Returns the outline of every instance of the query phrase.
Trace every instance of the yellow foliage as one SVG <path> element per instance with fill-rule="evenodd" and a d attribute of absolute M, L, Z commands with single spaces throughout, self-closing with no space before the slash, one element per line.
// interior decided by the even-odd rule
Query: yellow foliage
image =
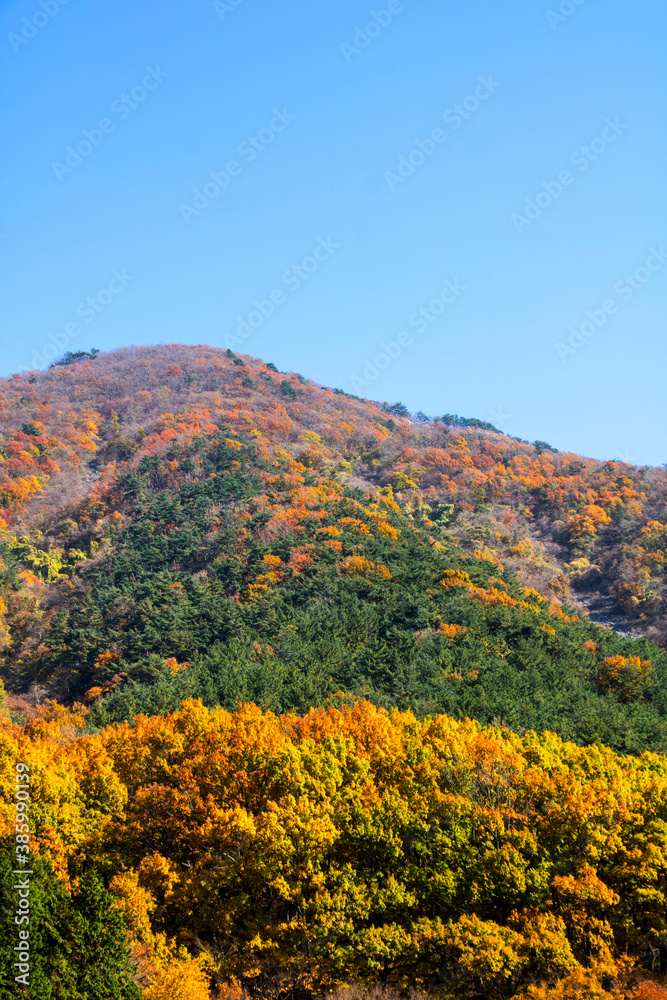
<path fill-rule="evenodd" d="M 401 491 L 419 488 L 419 483 L 414 478 L 410 478 L 404 471 L 398 471 L 391 477 L 391 485 L 394 490 Z"/>
<path fill-rule="evenodd" d="M 153 935 L 151 925 L 151 916 L 157 905 L 152 894 L 140 885 L 137 873 L 132 871 L 116 874 L 110 881 L 109 890 L 116 900 L 115 905 L 123 914 L 127 925 L 140 941 L 153 943 Z"/>
<path fill-rule="evenodd" d="M 175 657 L 170 657 L 165 659 L 165 664 L 169 669 L 172 675 L 172 676 L 191 665 L 189 661 L 185 661 L 180 664 Z"/>
<path fill-rule="evenodd" d="M 143 994 L 146 1000 L 210 1000 L 209 978 L 204 969 L 200 960 L 189 957 L 181 957 L 173 959 L 162 969 L 157 972 L 148 986 L 144 988 Z"/>
<path fill-rule="evenodd" d="M 601 690 L 612 692 L 623 702 L 628 702 L 640 696 L 643 692 L 655 679 L 655 671 L 650 661 L 641 659 L 637 656 L 624 657 L 621 654 L 603 659 L 600 665 L 597 681 L 598 686 Z"/>
<path fill-rule="evenodd" d="M 515 607 L 537 613 L 538 609 L 531 604 L 524 601 L 519 601 L 513 598 L 503 590 L 493 587 L 489 589 L 474 586 L 467 572 L 459 570 L 446 570 L 440 580 L 440 585 L 446 589 L 453 587 L 461 587 L 466 589 L 472 598 L 489 605 L 502 605 L 510 607 Z M 507 586 L 501 581 L 495 581 L 503 586 Z"/>
<path fill-rule="evenodd" d="M 350 517 L 345 517 L 340 519 L 338 523 L 349 529 L 353 529 L 360 534 L 372 537 L 372 533 L 365 523 L 358 519 Z"/>
<path fill-rule="evenodd" d="M 484 921 L 473 915 L 463 915 L 444 935 L 445 946 L 453 952 L 456 963 L 469 981 L 478 983 L 482 986 L 490 986 L 497 982 L 509 979 L 516 968 L 522 964 L 519 951 L 522 941 L 521 936 L 509 928 L 501 926 L 492 921 Z"/>
<path fill-rule="evenodd" d="M 570 564 L 565 564 L 565 568 L 572 579 L 579 579 L 592 570 L 599 570 L 598 566 L 593 564 L 585 557 L 574 559 Z"/>
<path fill-rule="evenodd" d="M 30 768 L 36 842 L 66 878 L 68 857 L 88 852 L 113 873 L 110 889 L 142 954 L 145 995 L 152 1000 L 208 1000 L 209 977 L 269 989 L 272 970 L 288 971 L 299 956 L 294 976 L 320 994 L 341 982 L 354 982 L 386 972 L 391 984 L 424 986 L 442 966 L 452 970 L 457 995 L 510 995 L 520 979 L 523 1000 L 596 997 L 600 974 L 617 969 L 612 949 L 626 940 L 628 906 L 639 916 L 632 926 L 661 928 L 666 896 L 658 878 L 665 849 L 664 829 L 654 818 L 667 800 L 667 763 L 659 756 L 622 757 L 603 747 L 581 747 L 549 734 L 519 736 L 506 729 L 438 716 L 419 721 L 412 715 L 353 700 L 351 704 L 280 717 L 247 704 L 233 714 L 189 700 L 179 712 L 109 727 L 94 736 L 75 736 L 86 715 L 51 704 L 23 730 L 0 718 L 0 834 L 11 831 L 14 764 L 23 759 Z M 207 959 L 194 959 L 168 942 L 161 928 L 180 925 L 192 940 L 201 940 Z M 436 914 L 446 907 L 454 914 L 447 922 Z M 442 635 L 458 629 L 443 623 Z M 526 897 L 540 901 L 526 909 Z"/>
<path fill-rule="evenodd" d="M 440 585 L 446 589 L 452 587 L 473 587 L 472 582 L 468 573 L 460 570 L 445 570 L 440 580 Z"/>
<path fill-rule="evenodd" d="M 117 651 L 107 650 L 97 656 L 95 660 L 96 667 L 101 668 L 105 668 L 118 661 L 120 657 Z"/>
<path fill-rule="evenodd" d="M 397 540 L 400 534 L 400 530 L 394 527 L 377 511 L 369 510 L 368 515 L 374 523 L 376 527 L 382 534 L 395 540 Z"/>
<path fill-rule="evenodd" d="M 391 573 L 387 567 L 377 564 L 361 556 L 349 556 L 339 564 L 339 570 L 342 574 L 355 577 L 364 577 L 370 574 L 379 576 L 386 580 L 392 580 Z"/>
<path fill-rule="evenodd" d="M 581 513 L 571 512 L 565 526 L 570 538 L 574 540 L 583 537 L 596 535 L 598 526 L 611 523 L 611 518 L 602 507 L 594 504 L 588 504 L 583 506 Z"/>
<path fill-rule="evenodd" d="M 401 510 L 398 504 L 396 503 L 391 486 L 388 486 L 381 489 L 380 493 L 379 502 L 397 514 L 401 514 Z"/>
<path fill-rule="evenodd" d="M 610 992 L 600 985 L 600 976 L 614 974 L 614 966 L 612 962 L 605 968 L 593 968 L 586 969 L 578 965 L 570 974 L 560 980 L 553 986 L 544 985 L 540 986 L 530 985 L 519 994 L 522 1000 L 610 1000 Z"/>
<path fill-rule="evenodd" d="M 642 535 L 647 536 L 654 536 L 657 538 L 663 534 L 665 530 L 665 525 L 656 520 L 648 522 L 642 529 Z"/>
<path fill-rule="evenodd" d="M 475 558 L 490 562 L 497 567 L 501 574 L 504 570 L 504 566 L 496 557 L 479 549 L 476 549 L 473 554 Z"/>

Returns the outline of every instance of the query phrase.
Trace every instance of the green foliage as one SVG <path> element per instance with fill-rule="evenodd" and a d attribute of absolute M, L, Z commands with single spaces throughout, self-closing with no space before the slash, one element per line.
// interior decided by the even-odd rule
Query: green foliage
<path fill-rule="evenodd" d="M 134 966 L 130 959 L 126 930 L 119 912 L 112 905 L 112 899 L 95 872 L 83 872 L 77 890 L 70 895 L 56 876 L 50 862 L 40 855 L 31 855 L 29 944 L 30 960 L 30 985 L 28 989 L 15 982 L 15 949 L 19 943 L 18 931 L 27 925 L 15 925 L 14 916 L 18 896 L 15 886 L 21 876 L 14 874 L 14 843 L 8 837 L 0 846 L 0 915 L 3 930 L 0 936 L 0 1000 L 14 1000 L 18 997 L 43 1000 L 140 1000 L 141 993 L 134 980 Z"/>
<path fill-rule="evenodd" d="M 544 451 L 558 454 L 558 449 L 557 449 L 546 442 L 539 440 L 534 441 L 534 446 L 538 454 L 542 454 Z"/>
<path fill-rule="evenodd" d="M 405 417 L 409 417 L 410 415 L 408 408 L 401 402 L 394 403 L 396 404 L 383 403 L 382 408 L 385 412 L 393 416 Z"/>
<path fill-rule="evenodd" d="M 469 428 L 471 427 L 500 433 L 496 427 L 489 422 L 474 418 L 468 418 L 462 417 L 456 414 L 445 414 L 440 418 L 442 422 L 450 426 L 462 428 Z"/>
<path fill-rule="evenodd" d="M 50 366 L 51 368 L 65 365 L 69 365 L 87 360 L 93 360 L 100 353 L 99 349 L 93 348 L 89 351 L 85 351 L 81 350 L 72 352 L 68 351 L 59 359 Z"/>

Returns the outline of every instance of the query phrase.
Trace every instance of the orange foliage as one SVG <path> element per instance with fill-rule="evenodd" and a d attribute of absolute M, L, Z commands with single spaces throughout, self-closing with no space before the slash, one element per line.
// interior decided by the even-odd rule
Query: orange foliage
<path fill-rule="evenodd" d="M 467 630 L 465 627 L 454 624 L 441 623 L 439 626 L 439 632 L 447 638 L 454 640 L 460 635 L 464 634 Z"/>
<path fill-rule="evenodd" d="M 651 685 L 655 678 L 655 671 L 650 661 L 641 659 L 637 656 L 624 657 L 621 654 L 603 659 L 600 665 L 597 681 L 598 687 L 604 691 L 609 691 L 617 695 L 621 701 L 627 702 L 641 696 L 645 689 Z"/>

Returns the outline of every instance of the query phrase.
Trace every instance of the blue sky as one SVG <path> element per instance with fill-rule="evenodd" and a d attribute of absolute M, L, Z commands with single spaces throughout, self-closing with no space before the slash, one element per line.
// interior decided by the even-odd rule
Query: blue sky
<path fill-rule="evenodd" d="M 665 369 L 667 242 L 665 121 L 667 8 L 657 0 L 635 5 L 614 0 L 449 3 L 435 0 L 339 0 L 335 3 L 203 0 L 189 3 L 2 0 L 0 12 L 4 122 L 0 251 L 5 280 L 0 308 L 1 375 L 46 364 L 59 344 L 68 349 L 176 342 L 228 346 L 361 396 L 405 404 L 433 415 L 454 412 L 491 421 L 510 433 L 595 457 L 649 464 L 667 463 Z"/>

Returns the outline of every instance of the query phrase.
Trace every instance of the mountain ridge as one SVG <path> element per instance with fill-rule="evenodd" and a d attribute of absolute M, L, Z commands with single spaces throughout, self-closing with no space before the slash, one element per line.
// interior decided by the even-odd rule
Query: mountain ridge
<path fill-rule="evenodd" d="M 293 373 L 278 373 L 275 367 L 222 349 L 168 345 L 163 347 L 129 349 L 86 359 L 6 379 L 0 385 L 15 398 L 0 411 L 9 426 L 3 429 L 4 445 L 21 453 L 21 458 L 2 452 L 0 518 L 13 520 L 36 488 L 41 506 L 53 517 L 55 507 L 87 493 L 100 469 L 108 476 L 117 465 L 138 460 L 149 450 L 162 448 L 169 433 L 161 413 L 183 408 L 191 429 L 198 415 L 225 414 L 231 426 L 252 431 L 265 447 L 285 446 L 315 471 L 324 469 L 365 490 L 390 484 L 407 502 L 436 507 L 453 502 L 459 527 L 473 520 L 472 529 L 484 535 L 484 507 L 491 505 L 516 519 L 511 532 L 497 524 L 494 529 L 509 536 L 497 545 L 498 554 L 521 569 L 527 581 L 578 604 L 578 589 L 601 589 L 654 638 L 664 638 L 663 613 L 666 590 L 662 530 L 651 533 L 643 530 L 664 508 L 667 497 L 667 474 L 662 470 L 557 453 L 544 442 L 529 443 L 502 434 L 483 421 L 467 421 L 468 428 L 425 419 L 421 413 L 410 420 L 404 407 L 370 402 L 318 385 Z M 32 465 L 20 442 L 34 446 L 21 431 L 41 414 L 48 418 L 62 470 L 41 492 L 29 475 L 53 475 L 43 441 L 35 442 L 42 453 Z M 613 534 L 621 535 L 625 550 L 607 554 Z M 319 443 L 297 439 L 308 432 L 320 435 Z M 42 389 L 55 400 L 55 409 L 39 396 Z M 254 411 L 261 417 L 261 426 L 252 428 Z M 68 407 L 69 421 L 57 406 Z M 524 535 L 535 548 L 520 544 Z M 355 423 L 348 433 L 346 416 Z M 187 437 L 187 429 L 170 433 Z M 153 434 L 142 423 L 153 423 Z"/>

